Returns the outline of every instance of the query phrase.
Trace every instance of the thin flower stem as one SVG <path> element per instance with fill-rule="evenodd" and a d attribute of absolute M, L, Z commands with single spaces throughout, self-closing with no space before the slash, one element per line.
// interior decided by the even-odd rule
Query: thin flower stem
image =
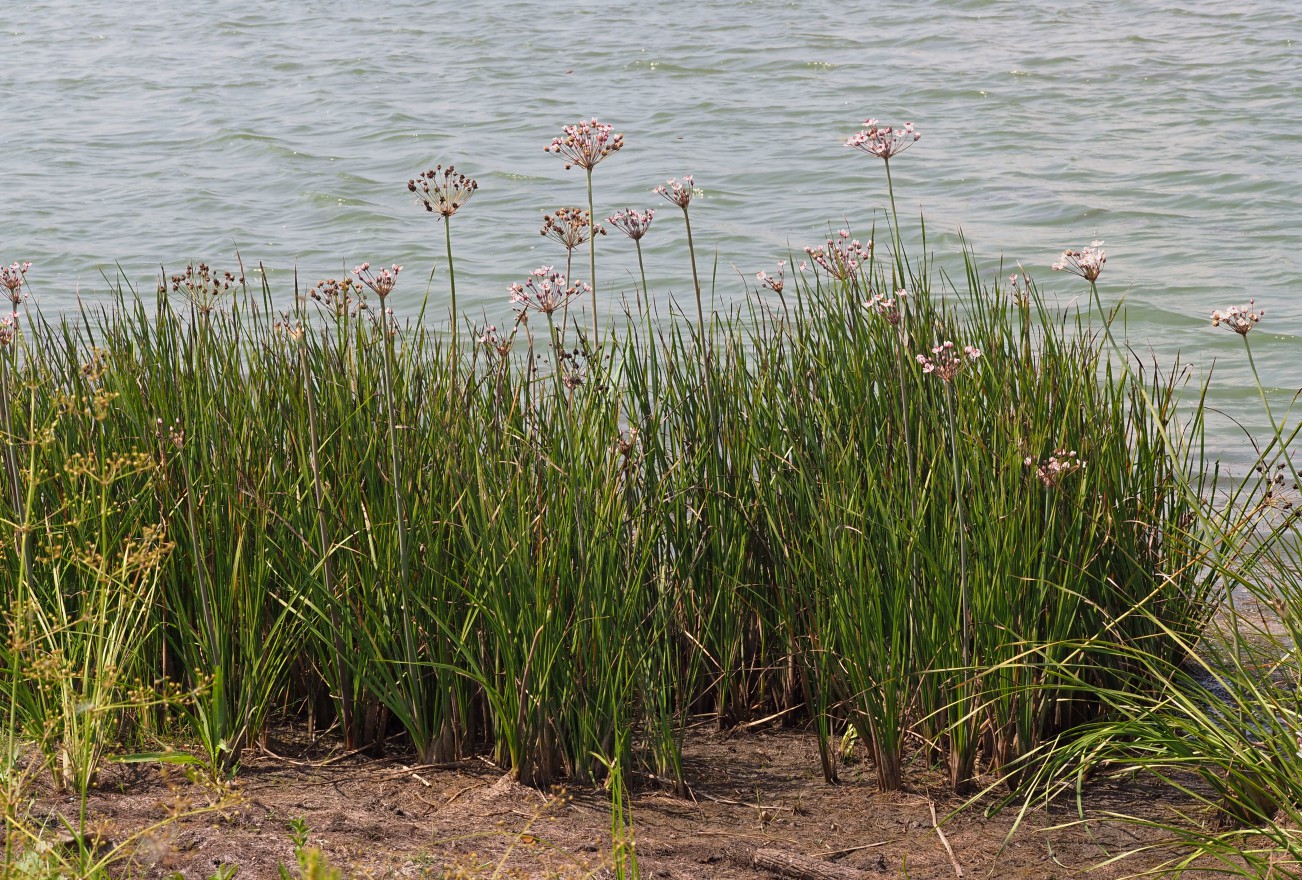
<path fill-rule="evenodd" d="M 549 326 L 551 326 L 553 331 L 550 335 L 552 339 L 553 343 L 563 346 L 568 322 L 568 307 L 570 298 L 566 297 L 562 306 L 562 318 L 560 324 L 560 331 L 558 336 L 552 323 L 551 315 L 548 316 Z M 572 277 L 572 249 L 567 249 L 567 257 L 565 277 L 567 284 Z"/>
<path fill-rule="evenodd" d="M 706 343 L 706 328 L 702 300 L 702 295 L 695 257 L 694 246 L 688 209 L 684 204 L 683 211 L 689 248 L 689 254 L 694 286 L 696 301 L 698 308 L 698 318 L 700 337 L 700 343 L 704 350 Z"/>
<path fill-rule="evenodd" d="M 901 324 L 900 333 L 900 346 L 897 350 L 897 376 L 899 381 L 901 408 L 901 423 L 905 442 L 910 490 L 910 502 L 913 510 L 916 514 L 917 492 L 915 481 L 916 467 L 910 425 L 905 380 L 905 365 L 904 356 L 906 341 L 905 330 Z"/>
<path fill-rule="evenodd" d="M 640 239 L 634 239 L 637 254 L 642 285 L 640 291 L 636 291 L 637 306 L 640 312 L 643 310 L 642 297 L 644 293 L 648 298 L 648 308 L 649 306 L 649 292 L 647 285 L 642 253 L 640 245 Z"/>
<path fill-rule="evenodd" d="M 457 363 L 459 327 L 455 281 L 455 277 L 450 232 L 450 216 L 444 218 L 445 234 L 451 297 L 451 324 L 450 328 L 451 334 L 451 347 L 453 364 Z"/>
<path fill-rule="evenodd" d="M 891 209 L 891 228 L 893 255 L 898 284 L 903 285 L 905 281 L 901 239 L 899 231 L 899 223 L 893 189 L 893 182 L 890 170 L 889 159 L 884 159 L 884 164 L 888 185 L 888 192 Z"/>
<path fill-rule="evenodd" d="M 592 168 L 588 166 L 586 170 L 587 184 L 587 192 L 589 208 L 589 217 L 592 223 L 589 233 L 590 268 L 589 279 L 592 301 L 593 341 L 595 345 L 599 334 L 599 328 L 597 308 L 597 288 L 595 274 L 595 243 L 597 227 L 596 222 L 596 217 L 593 207 Z"/>

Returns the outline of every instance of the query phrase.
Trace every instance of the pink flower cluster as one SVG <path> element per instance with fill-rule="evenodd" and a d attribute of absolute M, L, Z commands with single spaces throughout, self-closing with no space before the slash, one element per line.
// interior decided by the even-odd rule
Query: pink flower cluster
<path fill-rule="evenodd" d="M 437 213 L 446 218 L 453 216 L 470 198 L 478 188 L 477 182 L 455 171 L 454 167 L 450 165 L 445 168 L 439 165 L 434 168 L 421 173 L 414 179 L 408 181 L 409 191 L 415 194 L 428 212 Z"/>
<path fill-rule="evenodd" d="M 1013 273 L 1009 278 L 1010 287 L 1009 293 L 1015 304 L 1020 307 L 1025 308 L 1030 305 L 1032 285 L 1028 274 L 1022 273 Z"/>
<path fill-rule="evenodd" d="M 973 346 L 965 346 L 960 355 L 953 342 L 946 340 L 931 348 L 931 356 L 920 354 L 916 355 L 916 360 L 921 366 L 924 374 L 934 375 L 947 382 L 952 382 L 958 374 L 982 356 L 981 351 Z"/>
<path fill-rule="evenodd" d="M 1211 316 L 1212 326 L 1222 326 L 1245 337 L 1252 330 L 1264 315 L 1265 309 L 1255 309 L 1255 300 L 1250 300 L 1246 306 L 1231 306 L 1223 311 L 1214 311 Z"/>
<path fill-rule="evenodd" d="M 17 316 L 12 314 L 0 317 L 0 347 L 7 347 L 13 340 L 17 331 Z"/>
<path fill-rule="evenodd" d="M 364 263 L 353 269 L 353 275 L 363 284 L 374 292 L 383 301 L 392 291 L 396 285 L 397 276 L 403 268 L 395 264 L 388 268 L 382 268 L 377 272 L 372 271 L 369 263 Z"/>
<path fill-rule="evenodd" d="M 632 240 L 638 241 L 645 236 L 654 218 L 655 210 L 650 208 L 641 213 L 630 208 L 606 218 L 606 222 L 620 230 Z"/>
<path fill-rule="evenodd" d="M 892 326 L 898 325 L 901 320 L 901 314 L 899 303 L 908 296 L 908 291 L 904 289 L 898 289 L 892 298 L 880 293 L 876 293 L 863 303 L 864 307 L 870 312 L 881 316 Z"/>
<path fill-rule="evenodd" d="M 495 325 L 486 325 L 477 338 L 477 343 L 504 359 L 511 351 L 514 333 L 506 337 L 502 337 Z"/>
<path fill-rule="evenodd" d="M 681 180 L 674 178 L 667 180 L 667 185 L 658 185 L 652 190 L 672 203 L 686 210 L 697 191 L 694 185 L 694 179 L 692 175 L 686 175 Z"/>
<path fill-rule="evenodd" d="M 563 126 L 563 136 L 554 138 L 544 151 L 563 156 L 566 171 L 575 166 L 590 170 L 609 155 L 621 149 L 623 145 L 623 134 L 613 133 L 613 126 L 600 122 L 594 117 L 588 120 L 581 120 L 576 124 Z"/>
<path fill-rule="evenodd" d="M 777 262 L 777 276 L 770 276 L 767 272 L 761 271 L 756 274 L 756 278 L 762 286 L 767 288 L 778 294 L 782 293 L 784 286 L 784 277 L 786 261 L 782 260 Z"/>
<path fill-rule="evenodd" d="M 1071 250 L 1065 250 L 1062 254 L 1060 260 L 1051 266 L 1054 271 L 1067 271 L 1079 276 L 1090 282 L 1096 281 L 1102 271 L 1107 258 L 1102 246 L 1105 243 L 1101 240 L 1093 240 L 1091 245 L 1079 251 Z"/>
<path fill-rule="evenodd" d="M 512 283 L 509 288 L 511 293 L 510 302 L 519 306 L 522 313 L 532 310 L 549 316 L 561 309 L 580 294 L 590 292 L 592 288 L 586 284 L 569 285 L 564 274 L 554 271 L 552 266 L 542 266 L 532 271 L 524 283 Z"/>
<path fill-rule="evenodd" d="M 845 142 L 846 146 L 877 157 L 887 161 L 907 149 L 921 137 L 911 122 L 906 122 L 902 128 L 894 129 L 889 126 L 879 126 L 878 120 L 869 117 L 864 124 L 864 129 L 852 136 Z"/>
<path fill-rule="evenodd" d="M 1076 450 L 1071 450 L 1058 449 L 1042 462 L 1028 456 L 1024 460 L 1024 466 L 1034 469 L 1034 474 L 1045 487 L 1056 488 L 1064 477 L 1077 470 L 1083 470 L 1086 466 L 1086 462 L 1078 458 Z"/>
<path fill-rule="evenodd" d="M 860 267 L 872 257 L 873 241 L 861 242 L 857 239 L 852 239 L 847 229 L 840 229 L 835 238 L 829 238 L 823 247 L 806 247 L 805 252 L 815 264 L 836 280 L 844 281 L 855 277 Z"/>
<path fill-rule="evenodd" d="M 21 263 L 15 262 L 8 266 L 0 266 L 0 286 L 8 291 L 8 297 L 16 309 L 24 297 L 23 288 L 25 284 L 25 276 L 32 264 L 28 262 Z"/>

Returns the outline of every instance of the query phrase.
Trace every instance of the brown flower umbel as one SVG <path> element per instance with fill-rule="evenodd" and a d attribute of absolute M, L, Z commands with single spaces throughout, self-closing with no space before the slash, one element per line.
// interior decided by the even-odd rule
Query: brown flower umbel
<path fill-rule="evenodd" d="M 198 266 L 188 265 L 184 272 L 169 277 L 172 292 L 185 296 L 193 305 L 200 314 L 207 315 L 215 309 L 219 301 L 231 292 L 234 287 L 243 285 L 245 279 L 230 272 L 219 273 L 201 262 Z"/>
<path fill-rule="evenodd" d="M 445 167 L 437 164 L 434 169 L 426 170 L 413 179 L 408 181 L 408 190 L 413 193 L 428 212 L 437 213 L 446 219 L 451 217 L 471 198 L 478 188 L 477 182 L 461 173 L 457 173 L 452 165 Z"/>
<path fill-rule="evenodd" d="M 359 311 L 367 308 L 361 283 L 346 275 L 343 279 L 324 279 L 309 290 L 309 297 L 329 310 L 336 318 L 355 317 Z"/>

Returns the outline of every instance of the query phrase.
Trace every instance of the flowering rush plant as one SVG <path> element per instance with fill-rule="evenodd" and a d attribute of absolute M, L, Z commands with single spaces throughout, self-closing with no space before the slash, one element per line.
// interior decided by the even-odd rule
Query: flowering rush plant
<path fill-rule="evenodd" d="M 1265 310 L 1255 308 L 1255 300 L 1249 300 L 1248 304 L 1243 306 L 1231 306 L 1224 310 L 1214 311 L 1211 316 L 1212 326 L 1221 326 L 1242 336 L 1246 336 L 1264 316 Z"/>
<path fill-rule="evenodd" d="M 454 166 L 450 165 L 445 168 L 438 164 L 434 169 L 424 171 L 415 178 L 408 181 L 408 190 L 414 193 L 427 212 L 439 214 L 445 218 L 450 218 L 468 201 L 478 188 L 476 181 L 456 172 Z"/>
<path fill-rule="evenodd" d="M 864 308 L 873 314 L 879 315 L 887 321 L 892 326 L 898 325 L 901 320 L 900 303 L 908 297 L 908 291 L 904 288 L 897 290 L 893 298 L 881 293 L 876 293 L 863 303 Z"/>
<path fill-rule="evenodd" d="M 568 250 L 573 250 L 587 241 L 591 235 L 606 235 L 605 230 L 602 226 L 593 224 L 588 211 L 575 207 L 557 209 L 553 214 L 544 215 L 544 222 L 539 234 L 558 242 Z"/>
<path fill-rule="evenodd" d="M 772 276 L 762 270 L 756 274 L 756 279 L 762 286 L 767 288 L 778 294 L 782 293 L 784 286 L 784 279 L 786 260 L 777 261 L 777 272 L 776 276 Z"/>
<path fill-rule="evenodd" d="M 395 263 L 389 268 L 381 268 L 377 271 L 372 271 L 369 261 L 358 266 L 353 271 L 354 276 L 364 285 L 375 293 L 383 301 L 392 291 L 396 285 L 397 276 L 403 268 Z"/>
<path fill-rule="evenodd" d="M 566 306 L 570 301 L 581 294 L 590 291 L 590 287 L 586 284 L 569 285 L 564 274 L 554 271 L 552 266 L 541 266 L 531 272 L 523 283 L 512 283 L 509 288 L 511 293 L 510 302 L 519 306 L 520 312 L 537 311 L 549 316 Z"/>
<path fill-rule="evenodd" d="M 982 353 L 979 349 L 969 345 L 964 347 L 960 354 L 953 342 L 946 340 L 934 346 L 931 350 L 931 355 L 917 354 L 916 359 L 925 374 L 934 375 L 947 382 L 952 382 L 958 374 L 981 357 Z"/>
<path fill-rule="evenodd" d="M 1079 276 L 1092 283 L 1097 280 L 1106 262 L 1106 253 L 1102 248 L 1103 240 L 1093 240 L 1089 246 L 1079 250 L 1064 250 L 1060 260 L 1052 265 L 1053 271 L 1066 271 Z"/>
<path fill-rule="evenodd" d="M 630 208 L 606 218 L 606 222 L 623 232 L 630 239 L 638 241 L 645 236 L 654 218 L 655 209 L 648 209 L 642 213 Z"/>
<path fill-rule="evenodd" d="M 921 136 L 915 129 L 911 122 L 906 122 L 902 128 L 895 128 L 879 125 L 878 119 L 868 118 L 863 125 L 863 129 L 847 139 L 844 145 L 887 161 L 912 146 Z"/>
<path fill-rule="evenodd" d="M 564 157 L 566 170 L 576 166 L 589 171 L 611 154 L 621 149 L 623 145 L 623 134 L 613 133 L 613 126 L 599 121 L 594 117 L 587 120 L 580 120 L 577 124 L 564 126 L 562 130 L 562 136 L 554 138 L 544 151 Z"/>
<path fill-rule="evenodd" d="M 1064 477 L 1077 470 L 1083 470 L 1086 466 L 1086 462 L 1079 458 L 1075 450 L 1066 450 L 1059 448 L 1044 460 L 1040 461 L 1029 456 L 1024 459 L 1023 465 L 1032 469 L 1036 478 L 1047 488 L 1056 488 Z"/>
<path fill-rule="evenodd" d="M 0 266 L 0 286 L 6 290 L 8 297 L 15 308 L 21 303 L 24 297 L 23 288 L 25 284 L 25 276 L 32 264 L 28 262 L 15 262 L 8 266 Z"/>
<path fill-rule="evenodd" d="M 695 195 L 701 192 L 694 186 L 694 177 L 689 174 L 680 179 L 671 178 L 664 184 L 657 186 L 652 190 L 672 203 L 686 210 Z"/>
<path fill-rule="evenodd" d="M 848 229 L 841 229 L 834 238 L 827 239 L 823 247 L 806 247 L 805 252 L 813 262 L 830 276 L 840 281 L 845 281 L 855 276 L 861 265 L 869 261 L 873 248 L 873 241 L 862 242 L 857 239 L 852 239 Z"/>

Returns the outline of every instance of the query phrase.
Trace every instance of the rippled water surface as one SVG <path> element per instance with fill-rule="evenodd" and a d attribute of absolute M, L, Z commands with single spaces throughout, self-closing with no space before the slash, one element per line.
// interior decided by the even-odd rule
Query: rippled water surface
<path fill-rule="evenodd" d="M 961 229 L 988 275 L 1018 262 L 1064 298 L 1083 292 L 1078 280 L 1048 271 L 1059 250 L 1106 240 L 1105 300 L 1127 296 L 1127 335 L 1169 361 L 1178 350 L 1204 374 L 1215 361 L 1211 402 L 1250 424 L 1261 424 L 1239 339 L 1207 325 L 1209 311 L 1254 297 L 1268 316 L 1252 337 L 1259 367 L 1282 405 L 1302 386 L 1298 253 L 1302 214 L 1301 4 L 1291 0 L 936 2 L 875 4 L 716 0 L 594 4 L 541 2 L 212 2 L 36 0 L 6 8 L 0 40 L 5 233 L 0 261 L 32 260 L 32 287 L 46 310 L 101 297 L 117 271 L 149 291 L 160 269 L 203 259 L 221 268 L 261 261 L 286 297 L 294 266 L 309 283 L 363 260 L 406 265 L 399 293 L 418 301 L 436 263 L 432 296 L 445 296 L 441 228 L 412 202 L 404 181 L 426 166 L 451 162 L 480 181 L 480 193 L 454 220 L 461 306 L 493 322 L 509 318 L 506 285 L 541 263 L 563 263 L 563 253 L 537 234 L 543 212 L 586 200 L 583 178 L 541 149 L 563 124 L 591 114 L 616 124 L 627 146 L 595 171 L 597 214 L 657 203 L 649 188 L 668 177 L 693 173 L 705 196 L 693 205 L 693 230 L 720 302 L 735 301 L 755 272 L 845 224 L 867 237 L 886 199 L 881 163 L 841 145 L 867 116 L 916 123 L 924 138 L 891 165 L 901 214 L 925 213 L 929 245 L 953 267 Z M 645 249 L 652 288 L 665 306 L 691 289 L 680 221 L 663 201 Z M 622 235 L 600 241 L 598 276 L 606 298 L 632 292 L 636 264 Z M 1220 447 L 1242 443 L 1228 420 L 1215 429 Z"/>

